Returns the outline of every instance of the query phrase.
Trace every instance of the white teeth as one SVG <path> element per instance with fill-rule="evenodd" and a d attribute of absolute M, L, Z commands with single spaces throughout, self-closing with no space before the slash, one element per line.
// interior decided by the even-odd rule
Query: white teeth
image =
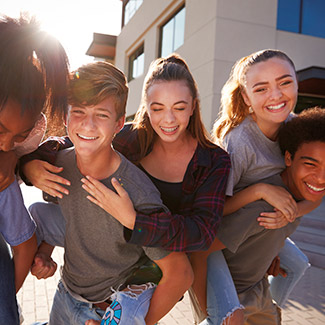
<path fill-rule="evenodd" d="M 98 138 L 96 137 L 89 137 L 79 134 L 78 135 L 79 137 L 86 140 L 94 140 Z"/>
<path fill-rule="evenodd" d="M 271 105 L 272 106 L 267 106 L 268 109 L 272 110 L 276 110 L 282 108 L 285 104 L 286 103 L 281 103 L 281 104 L 273 106 Z"/>
<path fill-rule="evenodd" d="M 172 128 L 160 127 L 164 132 L 171 132 L 175 131 L 178 127 L 177 126 Z"/>
<path fill-rule="evenodd" d="M 324 191 L 325 189 L 325 187 L 321 188 L 318 188 L 311 185 L 307 183 L 306 182 L 307 187 L 308 187 L 314 191 L 319 192 Z"/>

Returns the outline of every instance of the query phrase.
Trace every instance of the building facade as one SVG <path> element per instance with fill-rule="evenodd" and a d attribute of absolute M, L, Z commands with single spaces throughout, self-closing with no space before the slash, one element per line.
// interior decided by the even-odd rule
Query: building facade
<path fill-rule="evenodd" d="M 297 110 L 318 104 L 325 107 L 325 23 L 323 16 L 325 5 L 325 0 L 131 0 L 123 0 L 122 27 L 120 34 L 107 47 L 108 59 L 114 62 L 127 76 L 129 81 L 130 93 L 127 108 L 127 115 L 132 116 L 136 111 L 140 102 L 143 80 L 151 62 L 158 57 L 177 52 L 186 60 L 198 84 L 202 106 L 202 116 L 207 129 L 210 130 L 219 112 L 221 89 L 228 77 L 233 64 L 241 57 L 262 49 L 269 48 L 279 49 L 287 53 L 295 63 L 299 79 L 299 97 Z M 95 56 L 96 43 L 93 42 L 88 52 Z M 105 52 L 105 44 L 101 50 Z"/>

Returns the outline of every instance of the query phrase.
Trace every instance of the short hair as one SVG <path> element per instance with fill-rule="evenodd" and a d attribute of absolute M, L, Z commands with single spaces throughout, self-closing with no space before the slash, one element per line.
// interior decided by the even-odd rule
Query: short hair
<path fill-rule="evenodd" d="M 318 107 L 312 107 L 314 108 L 307 109 L 301 112 L 299 115 L 288 122 L 281 127 L 279 133 L 279 143 L 282 154 L 284 154 L 287 150 L 291 155 L 293 159 L 297 150 L 305 143 L 320 141 L 321 142 L 325 142 L 325 109 Z"/>
<path fill-rule="evenodd" d="M 67 88 L 69 72 L 69 68 L 68 59 L 65 51 L 60 42 L 47 33 L 41 30 L 39 24 L 34 17 L 30 18 L 22 15 L 16 19 L 1 15 L 0 22 L 0 110 L 3 108 L 9 98 L 15 101 L 21 105 L 21 113 L 25 111 L 34 113 L 46 112 L 56 122 L 62 124 L 63 118 L 67 110 Z"/>
<path fill-rule="evenodd" d="M 98 61 L 96 62 L 83 65 L 73 72 L 71 73 L 69 87 L 69 104 L 73 106 L 82 107 L 97 105 L 98 104 L 107 98 L 112 96 L 115 100 L 115 107 L 117 115 L 117 119 L 125 115 L 128 92 L 128 87 L 126 78 L 123 72 L 116 67 L 112 63 Z"/>

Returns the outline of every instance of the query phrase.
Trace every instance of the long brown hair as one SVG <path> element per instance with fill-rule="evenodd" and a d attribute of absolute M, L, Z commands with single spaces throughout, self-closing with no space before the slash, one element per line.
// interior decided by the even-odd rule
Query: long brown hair
<path fill-rule="evenodd" d="M 216 143 L 220 144 L 227 133 L 240 124 L 249 114 L 249 107 L 245 102 L 242 94 L 245 90 L 244 89 L 245 77 L 250 67 L 258 63 L 263 62 L 275 57 L 285 60 L 290 63 L 295 72 L 295 67 L 293 61 L 282 51 L 270 49 L 266 49 L 253 53 L 250 55 L 242 58 L 236 62 L 232 68 L 229 78 L 222 89 L 221 96 L 221 104 L 219 117 L 214 124 L 212 134 L 213 138 Z"/>
<path fill-rule="evenodd" d="M 204 126 L 201 118 L 200 109 L 200 103 L 197 85 L 184 59 L 182 59 L 179 55 L 174 53 L 165 58 L 159 58 L 151 63 L 149 70 L 145 78 L 143 86 L 141 102 L 140 106 L 135 116 L 133 124 L 134 129 L 138 130 L 138 136 L 140 147 L 141 157 L 145 156 L 152 145 L 154 140 L 155 133 L 151 125 L 147 112 L 147 93 L 149 88 L 157 81 L 185 81 L 191 93 L 194 109 L 188 125 L 187 129 L 193 137 L 198 140 L 199 144 L 204 147 L 214 147 L 213 143 L 209 140 L 209 135 Z"/>

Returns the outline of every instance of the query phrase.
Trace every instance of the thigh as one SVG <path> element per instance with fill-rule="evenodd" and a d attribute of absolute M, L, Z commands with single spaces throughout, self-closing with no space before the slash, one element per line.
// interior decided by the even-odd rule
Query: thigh
<path fill-rule="evenodd" d="M 7 324 L 18 325 L 19 323 L 19 319 L 15 288 L 14 275 L 14 265 L 10 254 L 8 246 L 0 233 L 0 325 L 9 325 Z"/>
<path fill-rule="evenodd" d="M 58 204 L 50 203 L 38 202 L 33 204 L 29 208 L 30 212 L 37 225 L 36 233 L 38 244 L 43 240 L 49 244 L 55 246 L 64 247 L 65 227 L 65 220 L 62 213 L 60 206 Z"/>
<path fill-rule="evenodd" d="M 102 320 L 101 325 L 113 325 L 117 324 L 122 325 L 145 325 L 145 317 L 148 311 L 150 304 L 151 298 L 153 294 L 156 287 L 154 284 L 149 283 L 142 285 L 135 285 L 129 286 L 129 289 L 122 291 L 118 291 L 112 295 L 113 302 L 106 310 L 104 316 Z"/>

